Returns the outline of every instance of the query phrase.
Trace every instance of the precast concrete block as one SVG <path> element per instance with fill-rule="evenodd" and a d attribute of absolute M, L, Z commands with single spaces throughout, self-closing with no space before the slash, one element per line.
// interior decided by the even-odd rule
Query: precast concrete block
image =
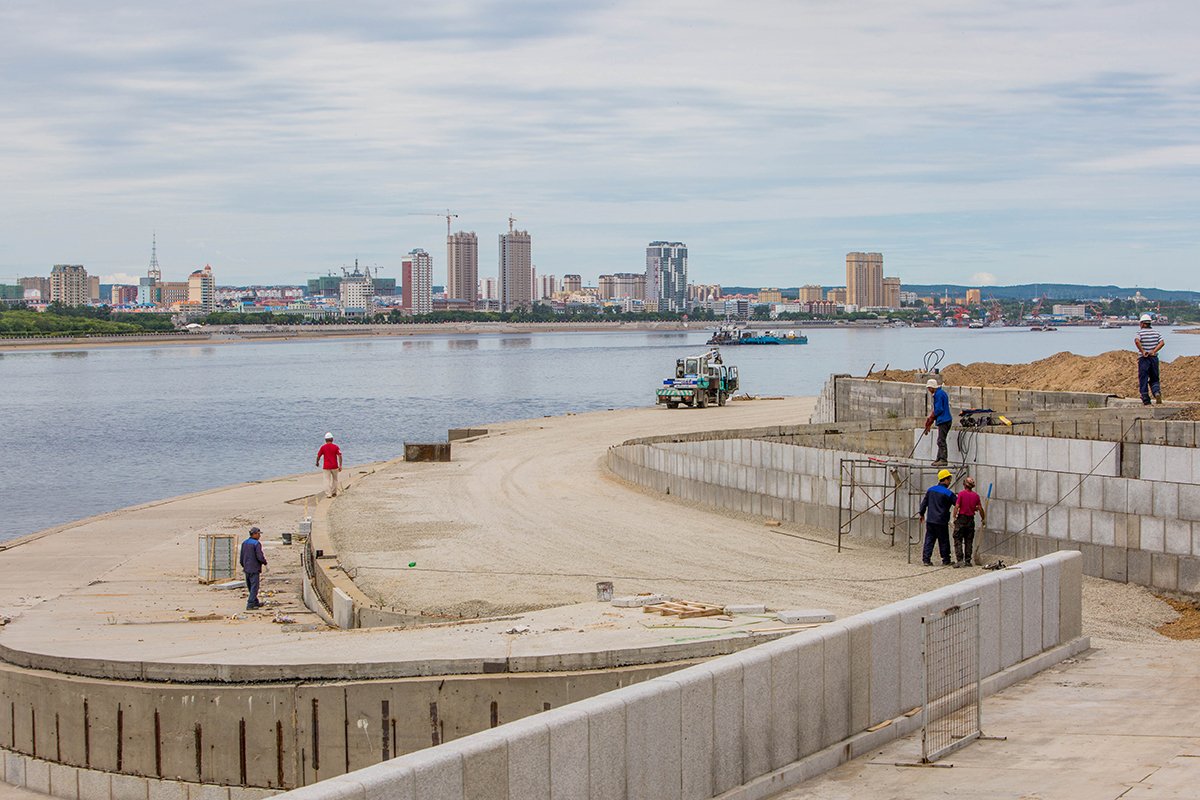
<path fill-rule="evenodd" d="M 1038 487 L 1038 474 L 1030 470 L 1023 469 L 1016 472 L 1016 497 L 1022 501 L 1029 502 L 1036 500 L 1039 496 Z M 1021 437 L 1009 437 L 1015 439 Z"/>
<path fill-rule="evenodd" d="M 1181 484 L 1179 488 L 1179 517 L 1185 520 L 1194 521 L 1200 520 L 1200 485 L 1190 484 Z"/>
<path fill-rule="evenodd" d="M 461 759 L 462 793 L 463 800 L 509 800 L 509 763 L 507 733 L 495 728 L 473 735 L 454 743 L 453 747 L 458 751 Z"/>
<path fill-rule="evenodd" d="M 1061 507 L 1074 508 L 1082 507 L 1082 485 L 1086 477 L 1068 472 L 1058 473 L 1058 495 L 1057 502 Z"/>
<path fill-rule="evenodd" d="M 586 709 L 578 709 L 574 703 L 545 717 L 545 721 L 549 736 L 551 800 L 572 800 L 589 797 L 589 763 L 588 756 L 589 736 L 588 721 Z"/>
<path fill-rule="evenodd" d="M 1102 441 L 1092 443 L 1095 468 L 1094 474 L 1104 476 L 1116 477 L 1121 475 L 1120 454 L 1120 444 Z"/>
<path fill-rule="evenodd" d="M 48 793 L 63 800 L 79 800 L 78 769 L 72 766 L 56 763 L 50 763 L 50 785 Z M 174 784 L 182 790 L 169 797 L 161 794 L 157 797 L 151 797 L 150 800 L 186 800 L 186 786 L 170 781 L 150 781 L 154 784 Z"/>
<path fill-rule="evenodd" d="M 824 684 L 824 641 L 817 629 L 787 637 L 796 647 L 797 662 L 798 726 L 798 758 L 804 758 L 822 749 L 822 728 Z"/>
<path fill-rule="evenodd" d="M 1153 513 L 1153 486 L 1150 482 L 1142 480 L 1127 480 L 1127 487 L 1128 500 L 1127 505 L 1127 513 L 1145 516 Z"/>
<path fill-rule="evenodd" d="M 825 747 L 840 741 L 849 735 L 851 682 L 850 637 L 845 621 L 839 621 L 819 629 L 823 644 L 823 701 L 821 721 L 821 746 Z"/>
<path fill-rule="evenodd" d="M 1100 548 L 1102 557 L 1102 570 L 1099 576 L 1117 582 L 1127 582 L 1127 554 L 1125 548 L 1109 547 Z M 1096 574 L 1088 569 L 1088 564 L 1085 558 L 1084 567 L 1085 574 L 1092 575 Z"/>
<path fill-rule="evenodd" d="M 623 700 L 618 696 L 606 698 L 607 702 L 595 703 L 586 708 L 588 727 L 588 774 L 591 800 L 619 800 L 627 795 L 627 770 L 626 749 L 627 725 Z M 592 700 L 600 700 L 602 696 Z"/>
<path fill-rule="evenodd" d="M 1128 485 L 1130 481 L 1117 477 L 1102 477 L 1101 481 L 1102 491 L 1102 510 L 1114 513 L 1128 513 L 1129 499 Z"/>
<path fill-rule="evenodd" d="M 1092 512 L 1086 509 L 1076 508 L 1068 508 L 1069 532 L 1071 541 L 1091 543 L 1092 539 Z"/>
<path fill-rule="evenodd" d="M 1092 510 L 1100 510 L 1103 505 L 1103 478 L 1095 475 L 1082 477 L 1082 483 L 1079 490 L 1080 494 L 1080 507 Z"/>
<path fill-rule="evenodd" d="M 846 630 L 849 638 L 849 705 L 848 730 L 851 735 L 871 726 L 872 629 L 874 618 L 872 611 L 846 618 L 842 623 Z"/>
<path fill-rule="evenodd" d="M 189 800 L 230 800 L 230 787 L 207 784 L 188 783 Z M 361 787 L 347 780 L 344 784 L 347 790 L 345 794 L 336 790 L 331 794 L 339 800 L 345 800 L 350 797 L 361 798 Z M 339 786 L 343 785 L 338 777 L 329 782 L 336 782 Z"/>
<path fill-rule="evenodd" d="M 743 663 L 735 656 L 724 656 L 705 665 L 712 677 L 713 691 L 713 735 L 712 788 L 715 795 L 740 785 L 743 781 L 744 752 L 743 748 L 744 728 L 744 712 Z"/>
<path fill-rule="evenodd" d="M 24 787 L 30 791 L 45 795 L 50 794 L 50 763 L 39 758 L 27 758 L 25 764 L 25 770 Z M 143 793 L 141 800 L 145 800 L 143 779 L 142 783 Z M 133 776 L 118 776 L 128 778 Z M 119 800 L 127 800 L 126 797 Z M 134 798 L 127 799 L 134 800 Z"/>
<path fill-rule="evenodd" d="M 1044 537 L 1048 536 L 1048 509 L 1044 506 L 1033 504 L 1025 504 L 1026 516 L 1026 522 L 1023 530 L 1025 534 L 1033 536 Z"/>
<path fill-rule="evenodd" d="M 769 651 L 770 661 L 769 738 L 770 770 L 776 770 L 799 759 L 799 738 L 800 720 L 798 667 L 799 661 L 798 648 L 786 638 L 775 641 L 781 645 Z"/>
<path fill-rule="evenodd" d="M 1047 440 L 1047 468 L 1052 471 L 1065 473 L 1071 471 L 1070 454 L 1070 441 L 1065 439 L 1053 438 Z"/>
<path fill-rule="evenodd" d="M 742 783 L 747 782 L 771 771 L 770 743 L 771 735 L 771 653 L 769 649 L 760 647 L 745 650 L 732 657 L 742 662 L 743 709 L 743 770 Z"/>
<path fill-rule="evenodd" d="M 188 785 L 184 782 L 168 780 L 151 780 L 148 785 L 148 794 L 149 800 L 187 800 L 188 790 Z M 411 800 L 411 798 L 402 798 L 402 800 Z"/>
<path fill-rule="evenodd" d="M 1183 592 L 1196 593 L 1200 592 L 1200 559 L 1181 556 L 1178 560 L 1178 573 L 1177 590 Z"/>
<path fill-rule="evenodd" d="M 712 784 L 713 734 L 714 728 L 712 675 L 708 670 L 693 667 L 664 676 L 658 680 L 672 683 L 679 689 L 680 715 L 678 720 L 680 749 L 680 797 L 684 800 L 705 800 L 713 796 Z"/>
<path fill-rule="evenodd" d="M 1028 495 L 1022 495 L 1030 499 L 1036 499 L 1037 503 L 1047 506 L 1055 504 L 1059 498 L 1057 473 L 1044 472 L 1028 472 L 1035 484 L 1035 492 Z"/>
<path fill-rule="evenodd" d="M 1048 443 L 1045 438 L 1036 436 L 1026 436 L 1026 464 L 1029 469 L 1040 471 L 1048 469 Z"/>
<path fill-rule="evenodd" d="M 1059 611 L 1058 630 L 1058 642 L 1063 643 L 1070 642 L 1082 635 L 1082 587 L 1083 567 L 1082 558 L 1069 554 L 1062 554 L 1066 557 L 1059 561 L 1059 590 L 1058 607 Z"/>
<path fill-rule="evenodd" d="M 924 604 L 917 598 L 910 598 L 888 605 L 887 609 L 894 609 L 899 622 L 898 657 L 898 670 L 899 700 L 900 708 L 905 711 L 921 704 L 924 668 L 922 655 L 923 643 L 922 617 L 927 613 Z"/>
<path fill-rule="evenodd" d="M 1085 474 L 1092 470 L 1095 466 L 1092 449 L 1091 442 L 1079 439 L 1073 439 L 1068 442 L 1068 457 L 1069 471 L 1080 474 Z"/>
<path fill-rule="evenodd" d="M 1164 452 L 1164 480 L 1180 483 L 1186 483 L 1193 481 L 1192 468 L 1192 452 L 1191 448 L 1175 447 L 1165 447 Z"/>
<path fill-rule="evenodd" d="M 1000 668 L 1005 669 L 1023 660 L 1023 622 L 1025 617 L 1023 608 L 1024 588 L 1023 573 L 1015 568 L 1009 568 L 997 572 L 1000 594 L 1000 626 L 998 630 L 1000 645 Z"/>
<path fill-rule="evenodd" d="M 1151 584 L 1154 587 L 1173 591 L 1178 589 L 1178 555 L 1154 553 L 1151 556 Z"/>
<path fill-rule="evenodd" d="M 1046 518 L 1046 534 L 1053 538 L 1061 540 L 1069 540 L 1070 536 L 1070 532 L 1069 509 L 1056 506 L 1049 508 Z"/>
<path fill-rule="evenodd" d="M 4 769 L 5 781 L 11 785 L 21 787 L 25 785 L 27 757 L 20 754 L 9 751 L 4 751 L 4 760 L 5 764 Z M 109 797 L 106 792 L 105 798 Z"/>
<path fill-rule="evenodd" d="M 1146 516 L 1141 518 L 1140 529 L 1140 549 L 1145 551 L 1164 552 L 1166 547 L 1166 519 L 1154 516 Z"/>
<path fill-rule="evenodd" d="M 1164 552 L 1179 555 L 1190 555 L 1192 551 L 1192 523 L 1181 519 L 1166 519 L 1164 523 Z"/>
<path fill-rule="evenodd" d="M 119 774 L 113 774 L 111 781 L 111 800 L 148 800 L 149 791 L 146 779 L 138 776 Z"/>
<path fill-rule="evenodd" d="M 1025 562 L 1014 567 L 1022 573 L 1022 659 L 1031 658 L 1042 651 L 1042 624 L 1043 620 L 1042 601 L 1043 596 L 1042 579 L 1042 565 L 1038 562 Z"/>
<path fill-rule="evenodd" d="M 1045 558 L 1042 563 L 1042 616 L 1041 629 L 1042 635 L 1041 650 L 1046 650 L 1058 645 L 1060 641 L 1061 583 L 1062 562 L 1057 554 Z"/>
<path fill-rule="evenodd" d="M 1027 467 L 1026 448 L 1026 437 L 1014 435 L 1005 436 L 1005 466 L 1019 469 L 1025 472 Z"/>
<path fill-rule="evenodd" d="M 901 617 L 899 609 L 881 609 L 871 615 L 869 624 L 870 636 L 869 710 L 867 727 L 897 716 L 902 712 L 901 703 Z"/>
<path fill-rule="evenodd" d="M 1111 546 L 1115 545 L 1115 534 L 1116 522 L 1115 515 L 1109 512 L 1101 511 L 1091 511 L 1091 520 L 1092 542 L 1095 544 Z"/>
<path fill-rule="evenodd" d="M 78 773 L 78 794 L 79 800 L 111 800 L 111 773 L 88 769 L 81 769 Z M 187 789 L 189 799 L 191 796 L 191 786 L 197 784 L 183 784 Z"/>
<path fill-rule="evenodd" d="M 681 793 L 682 756 L 681 751 L 681 695 L 679 685 L 669 681 L 653 680 L 630 688 L 621 693 L 625 708 L 626 734 L 625 750 L 626 758 L 626 798 L 652 800 L 660 798 L 667 800 L 679 800 Z"/>
<path fill-rule="evenodd" d="M 1144 550 L 1135 550 L 1129 549 L 1126 554 L 1127 558 L 1126 568 L 1127 576 L 1127 582 L 1145 586 L 1151 586 L 1151 560 L 1153 553 Z"/>

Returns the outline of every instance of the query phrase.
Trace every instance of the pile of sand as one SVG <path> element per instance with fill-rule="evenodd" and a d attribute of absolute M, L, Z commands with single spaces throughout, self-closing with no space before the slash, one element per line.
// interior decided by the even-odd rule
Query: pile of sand
<path fill-rule="evenodd" d="M 1111 351 L 1094 357 L 1081 356 L 1065 351 L 1041 360 L 1023 364 L 1004 364 L 980 362 L 965 365 L 951 364 L 942 370 L 945 382 L 950 385 L 983 386 L 1059 391 L 1095 392 L 1123 397 L 1138 396 L 1136 354 L 1131 351 Z M 1165 399 L 1180 401 L 1200 401 L 1200 356 L 1182 356 L 1161 365 L 1161 380 Z M 914 382 L 921 380 L 920 370 L 888 370 L 871 374 L 872 379 Z"/>

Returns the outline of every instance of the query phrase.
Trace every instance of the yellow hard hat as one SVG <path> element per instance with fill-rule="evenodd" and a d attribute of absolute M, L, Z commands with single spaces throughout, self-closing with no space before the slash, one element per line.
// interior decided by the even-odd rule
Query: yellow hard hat
<path fill-rule="evenodd" d="M 951 471 L 947 469 L 943 469 L 938 472 L 938 482 L 952 477 Z"/>

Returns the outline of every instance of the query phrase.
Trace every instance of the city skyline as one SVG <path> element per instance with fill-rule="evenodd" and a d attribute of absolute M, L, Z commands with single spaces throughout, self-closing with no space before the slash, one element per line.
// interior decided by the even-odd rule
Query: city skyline
<path fill-rule="evenodd" d="M 128 2 L 119 15 L 90 4 L 8 4 L 0 9 L 0 40 L 9 78 L 0 84 L 0 171 L 9 190 L 0 199 L 0 275 L 29 274 L 50 263 L 84 263 L 99 276 L 141 275 L 147 231 L 172 244 L 160 255 L 176 272 L 213 262 L 234 283 L 274 283 L 295 272 L 314 273 L 352 253 L 370 263 L 392 261 L 414 247 L 442 253 L 441 208 L 451 209 L 463 229 L 499 234 L 510 211 L 538 236 L 538 268 L 556 274 L 637 271 L 629 250 L 668 231 L 693 250 L 689 270 L 696 281 L 773 285 L 814 283 L 851 249 L 887 252 L 891 271 L 917 283 L 1025 283 L 1053 274 L 1064 282 L 1127 284 L 1130 275 L 1163 288 L 1186 288 L 1200 248 L 1199 146 L 1194 135 L 1200 70 L 1191 54 L 1200 8 L 1185 2 L 997 6 L 943 2 L 838 4 L 764 2 L 704 7 L 672 2 L 507 6 L 482 1 L 434 7 L 297 8 L 281 4 L 180 7 Z"/>

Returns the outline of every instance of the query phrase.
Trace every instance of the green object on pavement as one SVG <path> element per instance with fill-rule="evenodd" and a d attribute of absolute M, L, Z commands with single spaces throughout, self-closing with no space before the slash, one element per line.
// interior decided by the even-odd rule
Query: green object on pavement
<path fill-rule="evenodd" d="M 413 562 L 411 562 L 407 565 L 411 568 L 416 566 L 416 562 L 414 560 Z"/>

